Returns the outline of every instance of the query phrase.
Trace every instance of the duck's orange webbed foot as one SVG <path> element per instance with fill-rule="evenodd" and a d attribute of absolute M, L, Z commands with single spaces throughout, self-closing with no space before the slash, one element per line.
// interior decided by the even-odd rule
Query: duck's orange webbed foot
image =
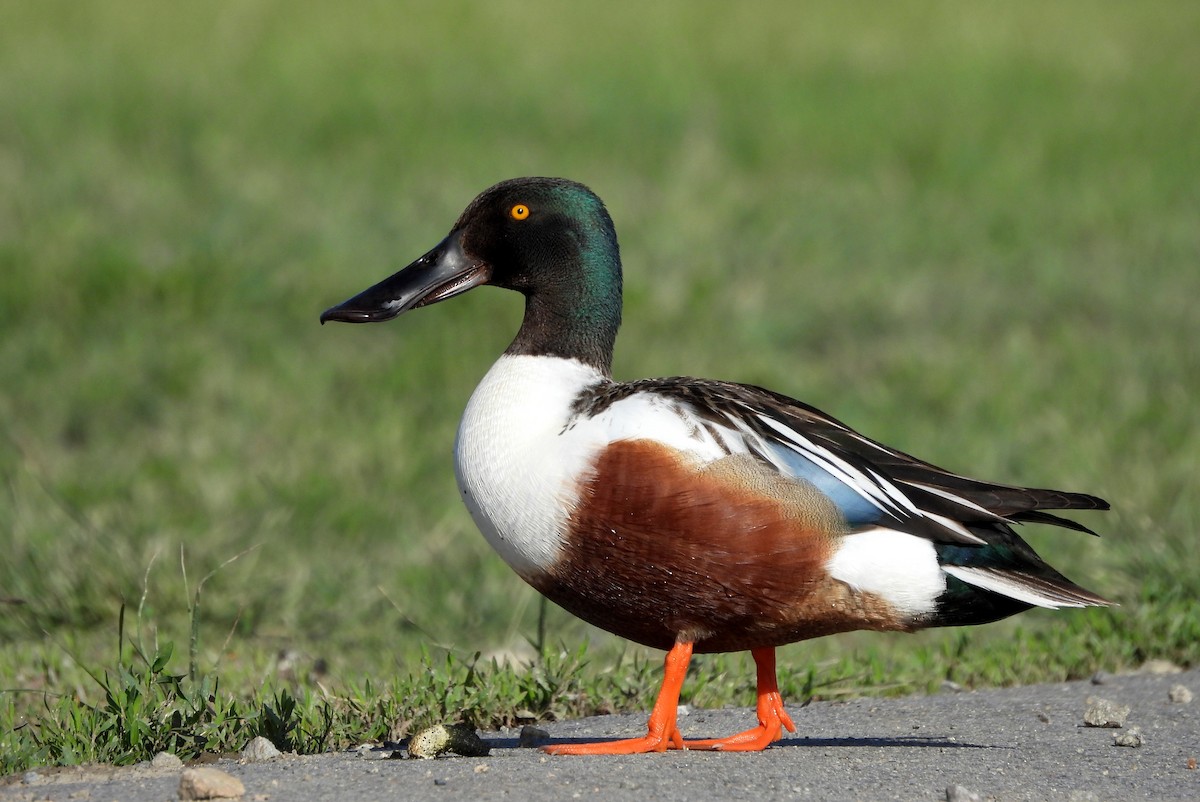
<path fill-rule="evenodd" d="M 679 696 L 693 649 L 692 643 L 676 643 L 666 656 L 663 683 L 648 723 L 648 733 L 645 737 L 604 742 L 573 744 L 555 744 L 542 747 L 545 752 L 555 755 L 610 755 L 661 752 L 670 749 L 684 749 L 685 745 L 676 723 Z"/>
<path fill-rule="evenodd" d="M 617 755 L 638 754 L 652 752 L 662 752 L 668 749 L 683 749 L 683 740 L 676 729 L 671 736 L 652 732 L 645 737 L 602 742 L 571 744 L 556 744 L 543 747 L 543 751 L 552 755 Z"/>
<path fill-rule="evenodd" d="M 757 714 L 759 726 L 727 738 L 717 739 L 684 741 L 684 748 L 698 750 L 743 751 L 760 751 L 781 739 L 784 727 L 790 732 L 795 732 L 795 725 L 785 708 L 776 681 L 774 648 L 752 650 L 757 670 Z"/>

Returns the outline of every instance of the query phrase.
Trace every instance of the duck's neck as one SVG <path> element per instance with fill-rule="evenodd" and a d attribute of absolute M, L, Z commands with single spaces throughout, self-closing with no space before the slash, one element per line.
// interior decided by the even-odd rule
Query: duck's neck
<path fill-rule="evenodd" d="M 521 328 L 506 353 L 537 356 L 546 355 L 578 360 L 610 378 L 613 351 L 622 311 L 622 274 L 616 239 L 610 224 L 595 231 L 582 231 L 578 251 L 559 261 L 557 269 L 546 272 L 535 285 L 524 290 L 526 300 L 525 313 Z"/>
<path fill-rule="evenodd" d="M 606 377 L 610 376 L 613 350 L 620 319 L 620 303 L 614 308 L 591 309 L 576 307 L 571 303 L 537 294 L 526 296 L 525 314 L 520 330 L 505 353 L 517 355 L 550 356 L 574 359 L 597 369 Z"/>

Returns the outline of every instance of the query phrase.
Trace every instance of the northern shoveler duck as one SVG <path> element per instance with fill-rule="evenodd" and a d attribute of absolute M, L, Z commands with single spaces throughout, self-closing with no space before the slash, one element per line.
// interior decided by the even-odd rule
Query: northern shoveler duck
<path fill-rule="evenodd" d="M 614 225 L 601 200 L 585 186 L 564 179 L 520 178 L 494 185 L 472 201 L 444 240 L 403 270 L 322 314 L 321 321 L 378 322 L 488 284 L 521 292 L 527 304 L 519 333 L 470 397 L 455 440 L 456 477 L 464 502 L 485 538 L 526 582 L 574 615 L 620 636 L 667 652 L 664 679 L 644 737 L 610 742 L 548 746 L 555 754 L 624 754 L 671 749 L 761 750 L 795 728 L 776 687 L 775 648 L 786 643 L 852 630 L 901 630 L 986 623 L 1027 609 L 1098 606 L 1109 603 L 1051 569 L 1014 531 L 1013 523 L 1043 523 L 1091 532 L 1046 510 L 1107 510 L 1108 503 L 1092 495 L 988 483 L 958 475 L 876 442 L 810 406 L 760 387 L 685 377 L 618 382 L 611 377 L 611 360 L 622 311 L 622 269 Z M 757 667 L 757 726 L 727 739 L 684 741 L 675 723 L 678 698 L 692 653 L 750 650 Z"/>

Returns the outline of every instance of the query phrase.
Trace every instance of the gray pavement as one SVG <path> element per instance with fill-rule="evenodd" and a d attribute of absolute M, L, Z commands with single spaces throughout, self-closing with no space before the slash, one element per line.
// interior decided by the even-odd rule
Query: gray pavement
<path fill-rule="evenodd" d="M 1108 677 L 1103 684 L 1078 682 L 918 697 L 824 702 L 790 710 L 800 732 L 761 754 L 730 754 L 688 752 L 616 757 L 549 757 L 536 750 L 517 748 L 516 732 L 483 733 L 493 750 L 484 758 L 446 757 L 433 760 L 372 759 L 354 752 L 309 756 L 285 755 L 268 762 L 243 765 L 231 759 L 212 764 L 244 782 L 246 800 L 410 800 L 632 800 L 660 802 L 698 800 L 945 800 L 947 787 L 960 785 L 987 800 L 1200 800 L 1200 756 L 1200 670 L 1181 674 Z M 97 767 L 45 770 L 0 780 L 0 799 L 155 802 L 176 799 L 180 770 L 157 770 L 145 765 L 128 768 Z M 603 717 L 544 725 L 554 739 L 590 739 L 632 736 L 644 731 L 645 715 Z M 751 710 L 694 710 L 680 721 L 686 737 L 721 736 L 751 725 Z M 1088 696 L 1102 697 L 1132 708 L 1121 730 L 1083 726 Z M 1126 734 L 1137 726 L 1145 742 L 1138 748 L 1114 746 L 1114 735 Z M 1198 697 L 1188 704 L 1168 700 L 1169 689 L 1182 683 Z"/>

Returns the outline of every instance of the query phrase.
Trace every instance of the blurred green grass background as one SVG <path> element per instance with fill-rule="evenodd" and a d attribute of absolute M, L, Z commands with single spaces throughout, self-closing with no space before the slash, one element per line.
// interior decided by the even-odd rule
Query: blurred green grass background
<path fill-rule="evenodd" d="M 48 2 L 0 5 L 0 687 L 95 694 L 75 661 L 114 661 L 118 610 L 127 602 L 144 637 L 185 642 L 197 580 L 210 572 L 198 618 L 202 665 L 245 694 L 276 680 L 279 652 L 322 670 L 327 686 L 417 671 L 422 649 L 527 655 L 539 623 L 537 598 L 490 551 L 457 501 L 450 455 L 456 420 L 472 388 L 517 329 L 520 298 L 488 289 L 384 327 L 318 327 L 317 313 L 410 262 L 443 236 L 465 203 L 492 182 L 523 174 L 563 175 L 588 183 L 608 202 L 626 261 L 627 308 L 614 368 L 618 378 L 687 374 L 758 383 L 814 403 L 871 436 L 946 467 L 992 480 L 1093 492 L 1112 500 L 1114 512 L 1085 518 L 1105 539 L 1026 528 L 1037 549 L 1072 578 L 1123 603 L 1113 611 L 1034 613 L 982 629 L 907 637 L 849 636 L 789 647 L 780 665 L 840 664 L 859 688 L 1026 681 L 1131 667 L 1150 657 L 1196 661 L 1200 442 L 1194 401 L 1200 394 L 1200 6 L 1170 3 L 611 3 L 590 7 L 498 0 L 431 4 Z M 591 639 L 593 666 L 611 665 L 626 647 L 550 608 L 545 638 L 570 645 Z M 29 694 L 9 694 L 0 708 L 19 716 Z"/>

